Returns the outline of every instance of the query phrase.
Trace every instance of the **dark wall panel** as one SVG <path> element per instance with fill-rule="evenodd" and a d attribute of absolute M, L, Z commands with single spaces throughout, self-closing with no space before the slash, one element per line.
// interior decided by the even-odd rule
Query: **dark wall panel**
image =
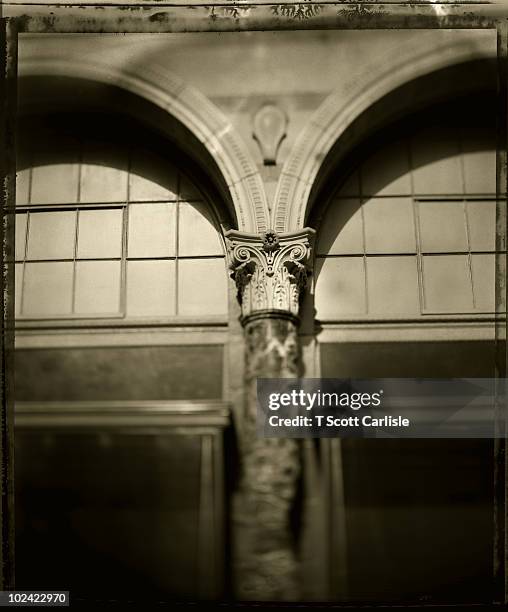
<path fill-rule="evenodd" d="M 422 602 L 452 601 L 473 602 L 487 601 L 492 597 L 493 479 L 493 440 L 398 439 L 349 439 L 342 442 L 342 453 L 346 515 L 348 574 L 348 596 L 355 600 L 412 600 Z M 487 342 L 444 342 L 399 343 L 326 344 L 321 346 L 322 376 L 330 377 L 493 377 L 494 345 Z"/>
<path fill-rule="evenodd" d="M 201 478 L 200 461 L 200 435 L 121 435 L 110 432 L 85 433 L 25 431 L 17 433 L 16 446 L 16 573 L 17 587 L 21 589 L 69 589 L 74 599 L 149 597 L 171 598 L 194 597 L 199 593 L 199 511 Z"/>
<path fill-rule="evenodd" d="M 392 377 L 494 377 L 494 342 L 478 342 L 458 341 L 456 342 L 419 342 L 333 343 L 321 345 L 322 376 L 326 378 L 355 377 L 359 378 Z"/>
<path fill-rule="evenodd" d="M 17 350 L 15 355 L 16 367 L 16 401 L 134 400 L 220 399 L 222 395 L 223 347 L 216 345 L 199 346 L 167 346 L 145 347 L 46 349 L 40 350 Z"/>
<path fill-rule="evenodd" d="M 349 593 L 353 599 L 376 599 L 380 600 L 409 599 L 427 601 L 487 601 L 492 596 L 493 478 L 493 448 L 491 440 L 350 440 L 343 441 L 343 457 L 347 520 Z"/>

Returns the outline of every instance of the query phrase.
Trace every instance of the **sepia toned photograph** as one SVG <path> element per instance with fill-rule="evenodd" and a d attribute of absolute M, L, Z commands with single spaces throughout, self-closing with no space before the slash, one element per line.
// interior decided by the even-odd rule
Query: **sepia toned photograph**
<path fill-rule="evenodd" d="M 0 606 L 128 607 L 133 605 L 220 608 L 457 609 L 502 610 L 508 601 L 506 518 L 506 232 L 508 72 L 508 3 L 452 2 L 301 1 L 79 2 L 4 0 L 0 6 L 0 120 L 3 294 L 0 429 Z M 342 411 L 326 420 L 327 403 L 334 393 Z"/>

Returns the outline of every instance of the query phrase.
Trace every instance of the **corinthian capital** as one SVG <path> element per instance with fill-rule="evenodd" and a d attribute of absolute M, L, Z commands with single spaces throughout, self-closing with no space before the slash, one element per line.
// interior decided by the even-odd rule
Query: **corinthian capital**
<path fill-rule="evenodd" d="M 305 289 L 310 271 L 311 251 L 315 232 L 309 227 L 293 233 L 279 234 L 271 230 L 261 235 L 249 234 L 233 230 L 226 233 L 230 267 L 238 289 L 238 298 L 242 308 L 242 315 L 244 319 L 253 315 L 271 312 L 284 313 L 292 317 L 297 317 L 301 298 Z"/>

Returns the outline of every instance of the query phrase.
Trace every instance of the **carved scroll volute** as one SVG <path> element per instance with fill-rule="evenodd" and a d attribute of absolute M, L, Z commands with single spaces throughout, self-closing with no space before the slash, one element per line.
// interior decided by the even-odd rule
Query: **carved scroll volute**
<path fill-rule="evenodd" d="M 242 319 L 271 310 L 297 318 L 300 304 L 311 270 L 311 260 L 314 230 L 307 228 L 297 232 L 277 235 L 273 230 L 257 236 L 232 230 L 226 234 L 231 274 L 236 283 L 238 291 L 238 298 L 242 308 Z"/>

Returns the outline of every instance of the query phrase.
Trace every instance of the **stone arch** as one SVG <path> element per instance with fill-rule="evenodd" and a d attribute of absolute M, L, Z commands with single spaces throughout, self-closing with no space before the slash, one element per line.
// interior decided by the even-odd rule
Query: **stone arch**
<path fill-rule="evenodd" d="M 194 136 L 207 156 L 212 159 L 219 170 L 229 202 L 239 230 L 249 232 L 263 232 L 269 228 L 269 212 L 263 184 L 257 168 L 241 138 L 230 121 L 197 89 L 185 83 L 183 79 L 159 66 L 155 69 L 145 65 L 137 70 L 121 69 L 106 61 L 85 62 L 73 57 L 66 58 L 56 54 L 40 56 L 33 55 L 20 59 L 19 72 L 22 81 L 24 77 L 51 77 L 87 81 L 117 88 L 147 101 L 176 120 Z"/>
<path fill-rule="evenodd" d="M 305 226 L 318 189 L 319 178 L 333 154 L 334 163 L 349 152 L 374 129 L 381 127 L 395 118 L 394 111 L 375 118 L 369 117 L 360 125 L 354 125 L 360 117 L 366 117 L 375 104 L 402 88 L 421 79 L 458 66 L 466 67 L 476 62 L 478 81 L 470 76 L 463 83 L 464 91 L 458 93 L 466 93 L 468 87 L 475 88 L 484 81 L 484 63 L 495 61 L 496 53 L 495 38 L 485 32 L 473 37 L 467 34 L 452 32 L 446 42 L 439 46 L 431 47 L 428 42 L 433 32 L 419 34 L 404 45 L 393 46 L 384 56 L 376 58 L 358 74 L 352 74 L 347 82 L 330 94 L 315 112 L 301 133 L 283 167 L 278 183 L 273 210 L 272 227 L 278 232 L 297 231 Z M 426 92 L 422 92 L 420 102 L 431 103 L 434 97 L 456 93 L 456 81 L 440 80 L 441 91 L 434 89 L 436 83 Z M 402 107 L 391 110 L 402 113 L 412 110 Z M 410 96 L 414 101 L 415 89 Z"/>

